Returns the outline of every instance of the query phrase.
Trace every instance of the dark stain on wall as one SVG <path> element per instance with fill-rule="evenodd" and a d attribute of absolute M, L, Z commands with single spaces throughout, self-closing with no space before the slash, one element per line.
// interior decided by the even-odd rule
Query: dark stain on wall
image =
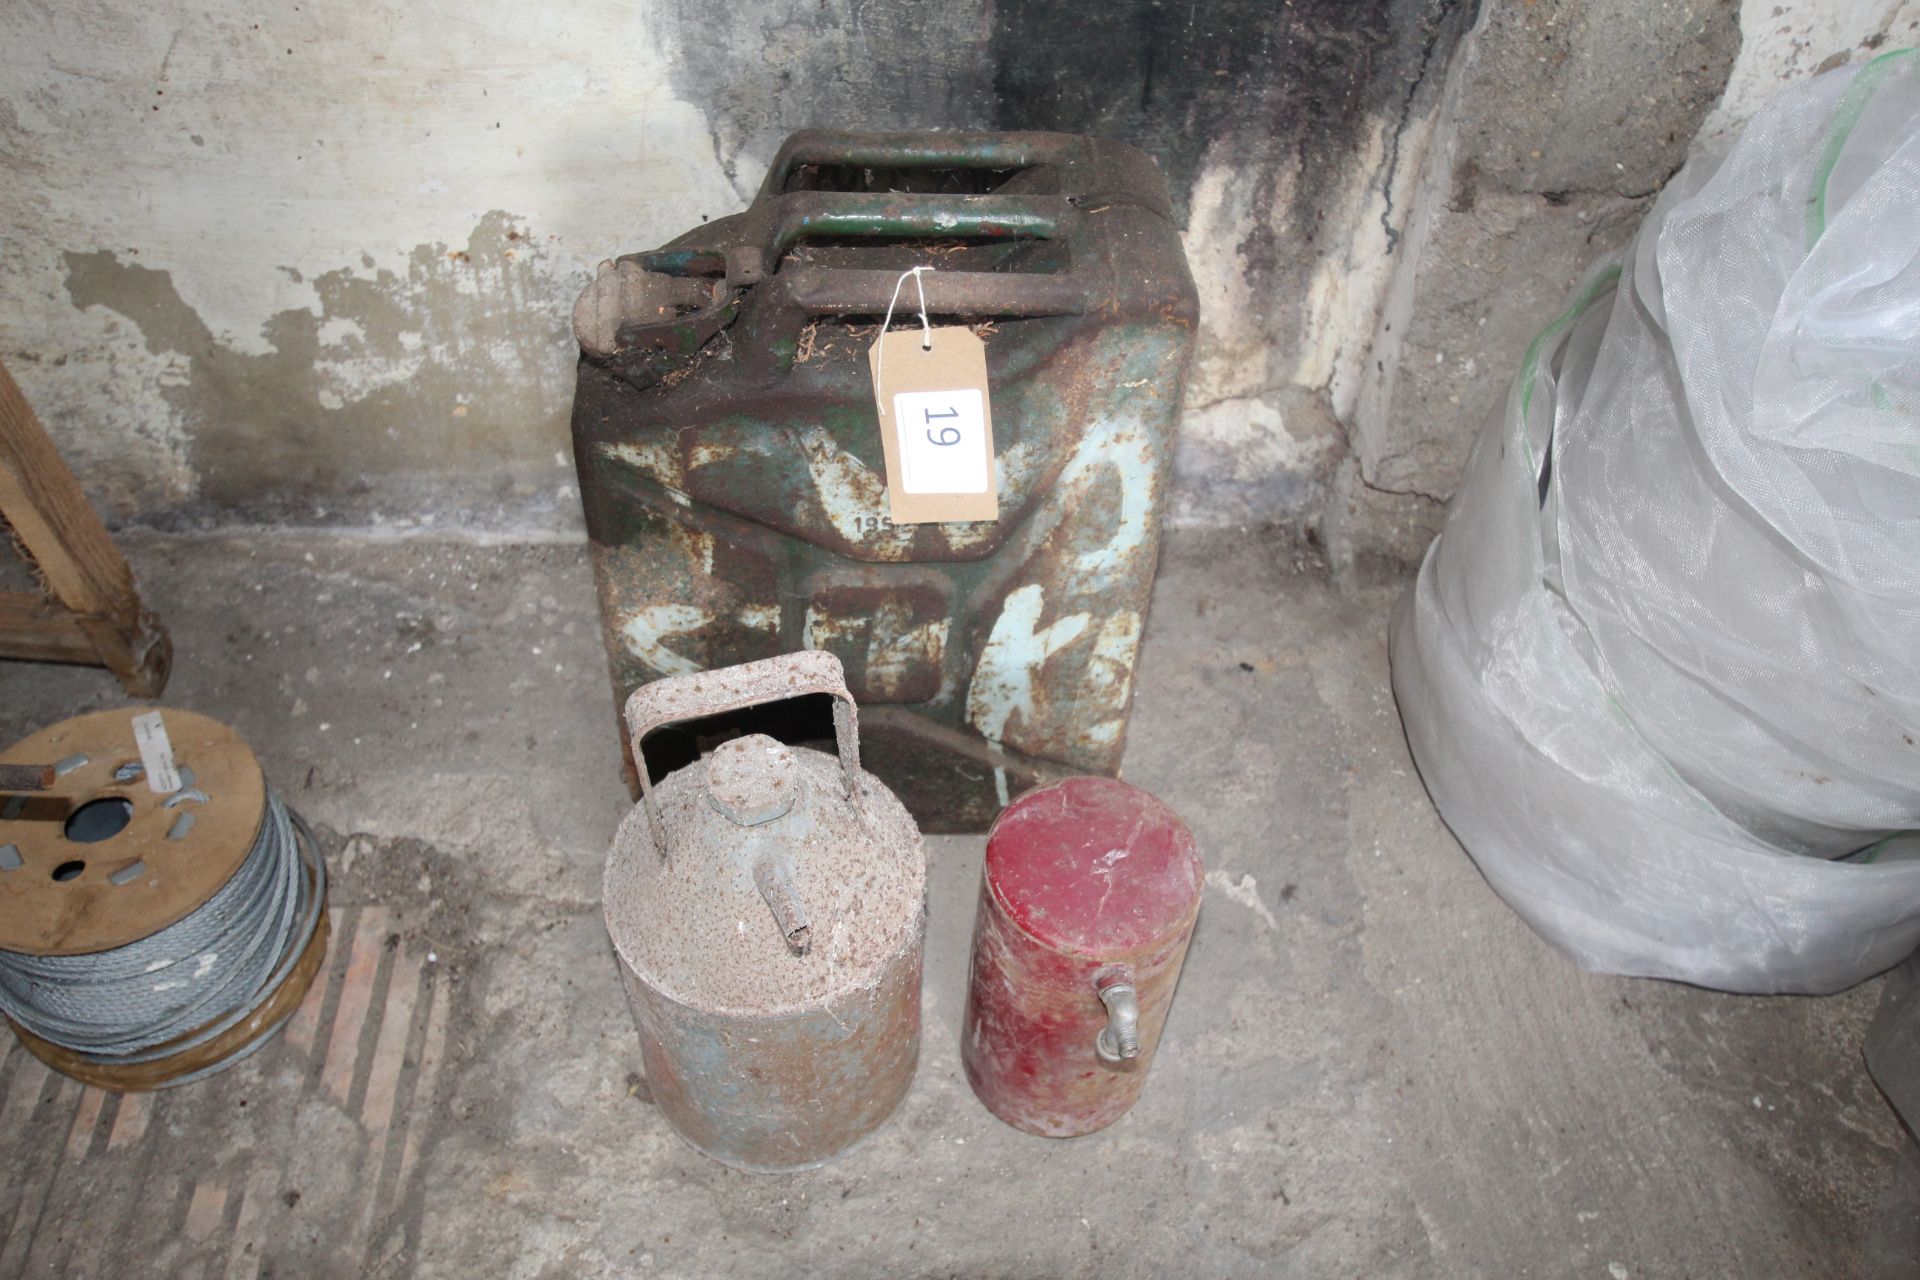
<path fill-rule="evenodd" d="M 1434 91 L 1458 36 L 1472 23 L 1478 0 L 1107 0 L 1098 4 L 1037 0 L 829 0 L 798 7 L 776 0 L 740 0 L 728 6 L 724 29 L 704 0 L 663 0 L 656 20 L 678 94 L 705 114 L 719 159 L 745 197 L 782 136 L 797 128 L 1050 129 L 1120 138 L 1148 150 L 1167 172 L 1183 222 L 1192 186 L 1210 146 L 1218 143 L 1235 164 L 1297 170 L 1307 199 L 1352 163 L 1370 119 L 1403 121 L 1418 96 Z"/>
<path fill-rule="evenodd" d="M 1033 0 L 1002 0 L 994 8 L 995 127 L 1042 128 L 1116 136 L 1149 150 L 1167 173 L 1182 209 L 1209 148 L 1217 146 L 1237 164 L 1297 170 L 1306 199 L 1352 162 L 1370 117 L 1398 117 L 1430 68 L 1444 66 L 1453 44 L 1471 20 L 1471 0 L 1120 0 L 1095 6 Z"/>
<path fill-rule="evenodd" d="M 1407 213 L 1393 204 L 1393 182 L 1403 175 L 1402 136 L 1437 103 L 1455 50 L 1478 16 L 1480 0 L 979 0 L 822 0 L 798 8 L 776 0 L 737 0 L 723 32 L 703 0 L 663 0 L 653 19 L 677 95 L 704 113 L 717 153 L 744 201 L 782 138 L 799 127 L 1050 130 L 1097 135 L 1134 143 L 1154 158 L 1168 177 L 1179 223 L 1188 226 L 1203 170 L 1219 179 L 1220 210 L 1196 235 L 1229 237 L 1248 295 L 1267 300 L 1239 331 L 1284 354 L 1308 340 L 1304 302 L 1322 265 L 1354 247 L 1394 253 Z M 1377 227 L 1350 227 L 1359 186 L 1383 193 Z"/>
<path fill-rule="evenodd" d="M 661 0 L 648 21 L 663 45 L 675 94 L 703 111 L 718 160 L 744 201 L 750 196 L 782 138 L 802 127 L 859 129 L 986 128 L 992 119 L 993 75 L 988 56 L 988 20 L 978 0 L 825 0 L 798 5 L 788 0 L 733 0 L 721 7 L 704 0 Z"/>

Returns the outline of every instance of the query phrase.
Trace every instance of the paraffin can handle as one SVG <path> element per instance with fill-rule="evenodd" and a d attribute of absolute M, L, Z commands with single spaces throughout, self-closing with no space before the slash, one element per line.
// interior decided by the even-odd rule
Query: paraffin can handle
<path fill-rule="evenodd" d="M 719 669 L 670 677 L 637 688 L 625 703 L 624 714 L 654 842 L 662 858 L 668 856 L 666 833 L 655 801 L 643 750 L 644 738 L 666 725 L 821 692 L 833 697 L 835 733 L 846 795 L 858 809 L 863 808 L 858 785 L 859 751 L 857 712 L 839 659 L 831 652 L 808 650 Z"/>

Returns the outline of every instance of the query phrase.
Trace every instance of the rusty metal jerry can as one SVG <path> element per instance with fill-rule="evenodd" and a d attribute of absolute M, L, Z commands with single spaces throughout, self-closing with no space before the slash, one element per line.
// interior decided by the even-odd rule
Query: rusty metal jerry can
<path fill-rule="evenodd" d="M 1028 792 L 1000 815 L 989 835 L 975 929 L 962 1043 L 964 1071 L 977 1096 L 992 1112 L 1014 1127 L 1045 1136 L 1067 1137 L 1090 1133 L 1117 1121 L 1135 1103 L 1159 1042 L 1200 906 L 1204 876 L 1190 830 L 1169 807 L 1145 792 L 1113 779 L 1083 776 Z"/>
<path fill-rule="evenodd" d="M 1068 774 L 1118 771 L 1198 302 L 1162 178 L 1147 156 L 1125 145 L 1060 134 L 803 133 L 784 143 L 753 205 L 652 250 L 605 263 L 574 311 L 581 349 L 572 432 L 607 644 L 618 696 L 650 680 L 805 648 L 836 653 L 864 713 L 875 769 L 929 831 L 980 830 L 1020 790 Z M 892 524 L 867 354 L 902 272 L 917 265 L 934 324 L 970 324 L 985 342 L 1001 514 L 996 522 Z"/>
<path fill-rule="evenodd" d="M 812 1167 L 836 1156 L 881 1124 L 907 1092 L 918 1061 L 926 867 L 919 833 L 901 803 L 859 764 L 858 721 L 837 660 L 827 653 L 798 653 L 726 669 L 659 681 L 635 691 L 625 708 L 636 759 L 649 732 L 664 725 L 806 694 L 832 696 L 838 755 L 788 747 L 762 734 L 739 737 L 652 787 L 618 829 L 602 885 L 605 916 L 639 1035 L 645 1077 L 653 1100 L 676 1131 L 702 1153 L 743 1170 L 774 1172 Z"/>

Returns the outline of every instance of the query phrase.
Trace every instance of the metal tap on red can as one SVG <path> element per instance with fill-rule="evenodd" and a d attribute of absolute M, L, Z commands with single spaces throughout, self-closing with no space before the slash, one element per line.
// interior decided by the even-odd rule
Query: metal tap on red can
<path fill-rule="evenodd" d="M 1114 779 L 1081 776 L 1028 792 L 1003 811 L 989 833 L 974 938 L 961 1053 L 969 1083 L 989 1110 L 1016 1128 L 1047 1136 L 1078 1136 L 1111 1125 L 1135 1103 L 1157 1048 L 1199 910 L 1205 880 L 1192 833 L 1172 809 L 1145 792 Z"/>

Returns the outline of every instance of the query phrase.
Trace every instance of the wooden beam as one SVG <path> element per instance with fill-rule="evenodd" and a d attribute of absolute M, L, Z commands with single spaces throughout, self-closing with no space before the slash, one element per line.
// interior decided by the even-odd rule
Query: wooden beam
<path fill-rule="evenodd" d="M 0 658 L 99 665 L 100 661 L 92 641 L 73 614 L 33 593 L 0 592 Z"/>
<path fill-rule="evenodd" d="M 72 621 L 91 646 L 92 658 L 64 655 L 53 660 L 94 661 L 109 668 L 133 696 L 154 697 L 164 688 L 171 663 L 171 642 L 165 630 L 142 602 L 131 570 L 6 369 L 0 363 L 0 509 L 27 553 L 33 558 L 58 602 L 74 615 Z M 52 642 L 65 646 L 72 636 L 62 630 Z"/>

